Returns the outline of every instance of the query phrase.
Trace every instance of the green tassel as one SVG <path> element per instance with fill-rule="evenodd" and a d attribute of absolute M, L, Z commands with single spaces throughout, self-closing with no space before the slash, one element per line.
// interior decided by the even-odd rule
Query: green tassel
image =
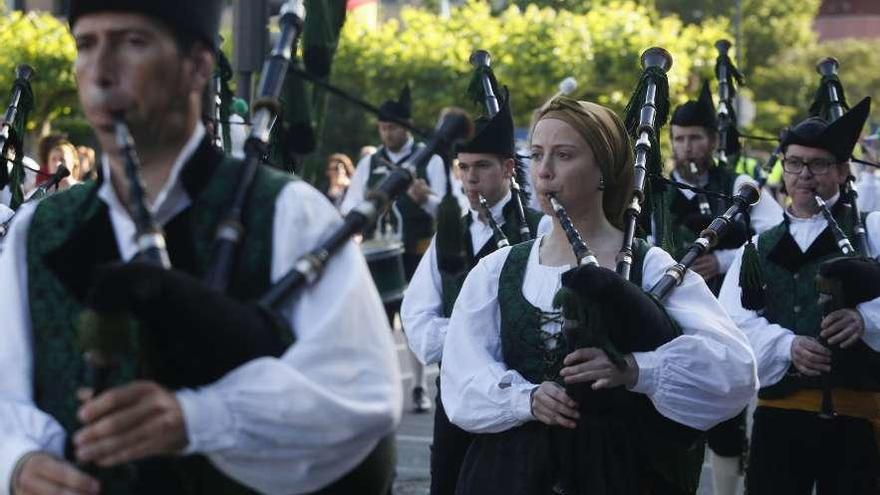
<path fill-rule="evenodd" d="M 24 153 L 16 151 L 16 156 L 12 163 L 13 164 L 10 176 L 10 182 L 9 184 L 11 193 L 10 208 L 14 210 L 18 209 L 24 201 L 24 193 L 22 187 L 25 177 L 23 161 Z M 16 147 L 17 151 L 23 149 L 22 147 Z"/>
<path fill-rule="evenodd" d="M 100 312 L 90 309 L 86 309 L 79 314 L 77 341 L 81 352 L 92 351 L 104 356 L 117 356 L 129 353 L 134 349 L 133 337 L 135 325 L 130 315 L 126 313 L 110 313 Z"/>
<path fill-rule="evenodd" d="M 578 326 L 567 334 L 565 339 L 573 339 L 577 342 L 569 342 L 569 348 L 595 347 L 603 350 L 614 365 L 620 369 L 626 369 L 627 365 L 623 355 L 612 342 L 609 332 L 610 326 L 603 324 L 603 309 L 594 301 L 583 298 L 575 291 L 563 285 L 554 296 L 552 304 L 555 309 L 560 309 L 564 320 L 573 320 L 579 322 Z"/>
<path fill-rule="evenodd" d="M 764 285 L 759 256 L 756 246 L 750 239 L 746 244 L 743 251 L 739 282 L 741 289 L 741 303 L 743 308 L 755 311 L 763 309 L 765 305 Z"/>
<path fill-rule="evenodd" d="M 485 100 L 486 96 L 482 82 L 482 76 L 487 73 L 494 93 L 499 98 L 499 88 L 497 80 L 491 67 L 480 67 L 475 69 L 467 88 L 467 95 L 474 103 L 482 108 L 485 104 Z"/>
<path fill-rule="evenodd" d="M 668 214 L 664 205 L 665 184 L 659 180 L 663 171 L 663 163 L 660 144 L 656 137 L 660 135 L 661 129 L 665 124 L 669 115 L 669 85 L 666 73 L 660 67 L 648 67 L 643 73 L 626 107 L 624 123 L 629 134 L 633 139 L 637 139 L 642 107 L 648 87 L 652 83 L 656 85 L 655 103 L 656 113 L 654 125 L 655 135 L 651 137 L 651 148 L 646 165 L 648 176 L 645 186 L 645 199 L 642 206 L 644 218 L 654 218 L 656 230 L 654 234 L 656 244 L 669 252 L 673 252 L 674 247 Z"/>
<path fill-rule="evenodd" d="M 224 150 L 227 154 L 232 152 L 229 118 L 231 114 L 233 97 L 234 96 L 230 86 L 230 82 L 233 77 L 233 71 L 230 62 L 225 54 L 222 50 L 218 50 L 217 63 L 215 69 L 215 76 L 220 77 L 220 106 L 219 110 L 220 116 L 220 120 L 226 125 L 221 125 Z"/>
<path fill-rule="evenodd" d="M 438 206 L 436 236 L 436 244 L 438 264 L 440 269 L 449 273 L 457 273 L 466 268 L 464 245 L 465 238 L 463 225 L 461 220 L 462 214 L 458 201 L 450 191 L 445 195 Z"/>

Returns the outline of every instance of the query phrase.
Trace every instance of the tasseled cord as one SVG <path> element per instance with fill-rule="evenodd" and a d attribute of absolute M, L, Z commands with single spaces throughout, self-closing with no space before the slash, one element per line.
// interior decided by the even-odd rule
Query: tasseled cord
<path fill-rule="evenodd" d="M 669 115 L 669 88 L 667 74 L 660 67 L 648 67 L 643 73 L 626 107 L 624 123 L 629 134 L 634 140 L 638 139 L 638 130 L 640 122 L 641 108 L 648 85 L 652 82 L 656 84 L 656 101 L 655 135 L 651 140 L 652 151 L 649 155 L 647 165 L 647 173 L 648 177 L 644 189 L 646 198 L 643 205 L 642 214 L 647 218 L 653 218 L 656 229 L 654 233 L 655 243 L 668 252 L 674 252 L 674 241 L 670 225 L 669 216 L 664 203 L 664 197 L 666 193 L 666 185 L 661 179 L 663 170 L 660 144 L 656 137 L 660 135 L 660 130 L 665 124 Z"/>
<path fill-rule="evenodd" d="M 494 94 L 500 99 L 499 86 L 496 77 L 491 67 L 482 66 L 475 69 L 473 73 L 466 92 L 468 97 L 476 104 L 482 106 L 485 102 L 486 94 L 482 82 L 482 77 L 484 74 L 488 75 Z"/>
<path fill-rule="evenodd" d="M 744 248 L 741 263 L 739 282 L 741 290 L 741 303 L 743 308 L 754 311 L 761 311 L 765 306 L 765 286 L 758 252 L 750 234 Z M 748 213 L 744 213 L 747 226 L 750 232 L 750 217 Z"/>
<path fill-rule="evenodd" d="M 458 273 L 466 268 L 466 264 L 464 248 L 464 232 L 461 219 L 462 215 L 460 204 L 452 191 L 451 176 L 451 166 L 450 159 L 444 157 L 444 163 L 447 169 L 447 183 L 446 192 L 438 207 L 436 233 L 436 244 L 438 267 L 448 273 Z"/>
<path fill-rule="evenodd" d="M 552 303 L 554 309 L 560 309 L 564 320 L 571 320 L 579 322 L 578 326 L 574 328 L 563 326 L 569 353 L 581 347 L 597 347 L 603 350 L 614 365 L 621 370 L 626 369 L 627 365 L 623 353 L 618 350 L 610 338 L 609 327 L 601 322 L 602 308 L 594 301 L 581 298 L 577 292 L 563 285 L 555 294 Z"/>

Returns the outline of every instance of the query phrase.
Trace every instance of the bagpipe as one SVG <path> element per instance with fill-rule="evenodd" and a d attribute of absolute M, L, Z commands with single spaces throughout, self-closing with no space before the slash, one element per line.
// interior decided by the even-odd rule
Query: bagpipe
<path fill-rule="evenodd" d="M 811 114 L 818 114 L 822 106 L 827 107 L 827 119 L 829 123 L 840 118 L 847 109 L 843 87 L 838 75 L 839 63 L 834 57 L 827 57 L 819 62 L 816 67 L 817 72 L 821 75 L 821 81 L 817 91 L 817 96 L 811 109 Z M 865 229 L 858 206 L 858 191 L 855 184 L 855 178 L 851 173 L 846 177 L 846 182 L 842 188 L 842 193 L 849 205 L 851 218 L 853 223 L 853 232 L 855 243 L 861 253 L 866 256 L 868 248 Z"/>
<path fill-rule="evenodd" d="M 743 214 L 747 214 L 749 208 L 758 202 L 760 193 L 757 187 L 749 183 L 745 183 L 739 189 L 732 199 L 732 205 L 722 214 L 714 218 L 707 228 L 702 231 L 697 239 L 688 249 L 682 258 L 674 265 L 668 268 L 662 277 L 649 291 L 650 295 L 660 301 L 664 300 L 672 289 L 681 284 L 688 269 L 699 257 L 708 252 L 717 245 L 719 240 L 725 236 L 736 218 Z"/>
<path fill-rule="evenodd" d="M 715 47 L 718 52 L 715 68 L 716 77 L 718 81 L 719 101 L 717 116 L 719 140 L 716 156 L 720 165 L 726 168 L 737 165 L 729 163 L 729 157 L 738 155 L 740 151 L 739 140 L 738 121 L 733 100 L 736 95 L 737 84 L 742 85 L 743 77 L 739 70 L 734 66 L 728 54 L 732 44 L 727 40 L 723 39 L 715 42 Z"/>
<path fill-rule="evenodd" d="M 617 258 L 617 271 L 601 268 L 557 198 L 549 197 L 556 216 L 572 247 L 579 265 L 562 275 L 562 286 L 554 297 L 553 306 L 562 310 L 562 330 L 568 353 L 584 347 L 595 347 L 603 350 L 614 365 L 622 370 L 628 366 L 624 357 L 627 353 L 651 351 L 682 334 L 657 300 L 630 281 L 631 268 L 638 251 L 641 256 L 648 250 L 642 240 L 635 240 L 635 229 L 643 201 L 650 201 L 645 179 L 659 173 L 659 149 L 657 136 L 668 115 L 668 84 L 665 76 L 673 61 L 667 50 L 655 47 L 648 50 L 641 57 L 643 71 L 636 91 L 628 106 L 627 127 L 635 139 L 634 182 L 633 197 L 626 210 L 623 244 Z M 663 417 L 645 396 L 619 387 L 594 391 L 589 384 L 566 384 L 566 392 L 578 403 L 581 415 L 576 430 L 551 428 L 550 432 L 554 455 L 553 463 L 554 492 L 560 494 L 605 493 L 639 493 L 641 480 L 633 473 L 644 473 L 647 469 L 677 478 L 673 482 L 695 489 L 699 466 L 688 466 L 692 472 L 679 476 L 670 472 L 669 462 L 687 462 L 692 448 L 702 433 Z M 651 185 L 656 193 L 661 184 L 655 181 Z"/>
<path fill-rule="evenodd" d="M 495 220 L 485 197 L 481 193 L 479 196 L 479 202 L 481 209 L 489 224 L 489 225 L 493 232 L 493 237 L 496 243 L 496 247 L 499 249 L 509 246 L 509 241 Z"/>
<path fill-rule="evenodd" d="M 50 176 L 48 180 L 36 188 L 32 194 L 23 203 L 28 203 L 32 201 L 37 201 L 49 195 L 49 191 L 56 186 L 65 178 L 70 175 L 69 169 L 64 165 L 63 161 L 59 161 L 55 172 Z M 0 225 L 0 240 L 6 236 L 10 229 L 11 224 L 17 213 L 17 212 Z"/>
<path fill-rule="evenodd" d="M 475 69 L 475 74 L 479 79 L 483 91 L 485 110 L 490 119 L 499 113 L 500 109 L 498 99 L 495 93 L 496 82 L 491 70 L 491 57 L 488 51 L 482 50 L 476 50 L 470 57 L 470 63 Z M 514 203 L 514 210 L 521 241 L 531 240 L 532 236 L 526 219 L 524 207 L 524 193 L 515 173 L 510 176 L 510 186 Z M 571 86 L 571 81 L 567 87 Z"/>
<path fill-rule="evenodd" d="M 26 64 L 19 64 L 15 70 L 15 79 L 13 83 L 9 105 L 0 124 L 0 189 L 9 185 L 12 194 L 11 209 L 16 210 L 24 200 L 21 184 L 24 180 L 24 166 L 22 161 L 24 157 L 23 139 L 28 114 L 34 105 L 34 99 L 30 81 L 34 75 L 34 69 Z M 7 161 L 12 161 L 12 171 L 8 170 Z"/>
<path fill-rule="evenodd" d="M 823 318 L 838 310 L 847 308 L 854 309 L 858 304 L 880 297 L 880 262 L 855 249 L 823 199 L 817 194 L 815 199 L 843 257 L 831 259 L 821 264 L 816 279 L 816 287 L 819 297 L 817 301 L 822 310 L 821 314 Z M 836 346 L 831 346 L 824 337 L 818 336 L 817 341 L 832 351 L 832 370 L 828 373 L 823 373 L 819 379 L 819 384 L 822 394 L 821 406 L 818 416 L 823 419 L 833 419 L 836 415 L 832 390 L 837 384 L 836 374 L 847 375 L 869 374 L 875 377 L 880 376 L 880 355 L 861 341 L 846 349 Z M 840 383 L 844 387 L 851 387 L 852 383 Z"/>
<path fill-rule="evenodd" d="M 643 71 L 636 93 L 627 106 L 626 127 L 636 141 L 634 148 L 635 162 L 633 196 L 624 214 L 624 237 L 621 248 L 618 254 L 616 271 L 623 278 L 629 281 L 633 258 L 633 245 L 638 221 L 646 195 L 646 179 L 649 173 L 653 176 L 660 176 L 661 168 L 659 151 L 658 130 L 665 122 L 669 112 L 667 71 L 672 67 L 673 58 L 664 48 L 654 47 L 645 51 L 640 58 Z M 652 206 L 654 211 L 660 211 L 663 206 L 660 201 L 655 200 Z M 655 182 L 652 186 L 657 189 L 661 187 Z M 659 197 L 658 193 L 651 198 Z"/>
<path fill-rule="evenodd" d="M 138 253 L 130 263 L 114 269 L 99 271 L 87 300 L 87 308 L 80 323 L 81 341 L 86 354 L 105 354 L 93 350 L 102 349 L 112 356 L 133 349 L 131 338 L 141 339 L 138 346 L 145 371 L 162 384 L 174 388 L 199 386 L 215 381 L 231 370 L 252 359 L 263 356 L 280 356 L 288 347 L 290 330 L 276 315 L 253 303 L 242 304 L 225 295 L 238 247 L 245 233 L 242 221 L 242 210 L 266 144 L 274 113 L 278 107 L 276 99 L 290 58 L 293 44 L 301 28 L 303 13 L 301 0 L 285 3 L 280 19 L 281 34 L 263 71 L 250 134 L 246 145 L 247 155 L 241 167 L 230 208 L 217 230 L 209 264 L 202 281 L 181 272 L 172 270 L 162 231 L 147 208 L 143 187 L 139 179 L 139 164 L 133 140 L 121 114 L 116 123 L 117 144 L 125 160 L 125 169 L 129 187 L 129 210 L 136 226 Z M 119 331 L 119 321 L 127 321 L 121 309 L 128 309 L 140 320 L 147 322 L 149 331 L 132 332 L 130 325 L 122 325 L 127 331 Z M 192 303 L 194 308 L 209 305 L 214 309 L 208 312 L 169 312 L 161 308 Z M 216 342 L 218 351 L 209 358 L 198 358 L 197 350 L 205 341 Z M 121 345 L 117 352 L 106 346 Z"/>

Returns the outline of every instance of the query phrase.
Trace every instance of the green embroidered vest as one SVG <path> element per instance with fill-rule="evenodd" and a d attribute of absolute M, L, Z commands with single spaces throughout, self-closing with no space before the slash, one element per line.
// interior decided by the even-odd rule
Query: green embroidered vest
<path fill-rule="evenodd" d="M 765 292 L 766 305 L 763 316 L 770 322 L 791 330 L 797 335 L 813 337 L 818 336 L 823 315 L 816 283 L 820 265 L 828 260 L 843 256 L 830 230 L 826 228 L 806 251 L 802 252 L 789 233 L 788 217 L 781 224 L 759 235 L 757 245 L 761 268 L 766 285 Z M 880 390 L 880 377 L 871 377 L 861 365 L 864 349 L 835 349 L 832 379 L 835 385 L 848 388 Z M 801 388 L 821 388 L 820 380 L 800 376 L 791 369 L 779 383 L 762 388 L 759 393 L 760 398 L 776 398 L 785 396 Z M 842 201 L 838 201 L 832 211 L 843 232 L 851 239 L 853 229 L 850 211 Z"/>
<path fill-rule="evenodd" d="M 408 194 L 401 194 L 395 202 L 402 218 L 402 234 L 405 252 L 410 253 L 418 252 L 417 246 L 422 242 L 430 239 L 434 232 L 434 219 L 419 205 L 412 200 Z M 372 155 L 369 163 L 370 167 L 370 173 L 367 184 L 368 189 L 375 188 L 392 171 L 389 165 L 390 159 L 384 146 Z M 430 184 L 427 174 L 427 162 L 416 167 L 416 177 L 425 180 Z M 413 145 L 411 153 L 393 165 L 398 165 L 404 162 L 419 150 L 426 146 L 418 142 Z"/>
<path fill-rule="evenodd" d="M 529 381 L 536 384 L 546 381 L 556 381 L 562 384 L 559 374 L 568 346 L 562 331 L 552 336 L 541 331 L 542 324 L 553 318 L 529 303 L 522 294 L 522 288 L 529 257 L 534 241 L 529 241 L 517 245 L 512 248 L 500 274 L 498 300 L 500 309 L 502 354 L 505 364 L 518 372 Z M 697 440 L 692 446 L 684 448 L 678 445 L 673 437 L 667 438 L 668 430 L 659 427 L 651 432 L 652 438 L 643 437 L 636 440 L 639 452 L 647 456 L 645 468 L 649 467 L 658 475 L 683 489 L 685 493 L 694 493 L 698 485 L 703 456 L 703 441 Z M 641 287 L 644 261 L 650 247 L 644 239 L 636 238 L 633 245 L 632 283 Z M 641 407 L 641 411 L 651 411 L 653 407 L 645 396 L 635 393 L 633 407 Z M 658 414 L 652 411 L 649 424 L 655 425 Z M 686 428 L 678 424 L 678 428 Z"/>
<path fill-rule="evenodd" d="M 98 183 L 89 182 L 43 200 L 36 210 L 28 232 L 27 247 L 27 268 L 34 355 L 34 400 L 38 407 L 55 418 L 70 435 L 81 427 L 76 417 L 76 391 L 84 384 L 85 365 L 76 341 L 76 322 L 83 307 L 64 282 L 75 284 L 90 279 L 94 267 L 120 259 L 106 205 L 97 196 Z M 192 198 L 193 204 L 170 221 L 165 228 L 172 265 L 199 277 L 206 271 L 213 236 L 232 196 L 241 163 L 206 150 L 205 141 L 181 173 L 182 178 L 189 170 L 208 168 L 201 191 Z M 228 293 L 239 300 L 255 299 L 270 286 L 270 259 L 275 198 L 292 177 L 262 166 L 256 175 L 244 213 L 245 235 Z M 125 469 L 101 470 L 98 475 L 105 495 L 138 493 L 221 494 L 254 493 L 221 473 L 202 456 L 152 458 L 136 463 L 138 476 L 136 485 Z M 125 362 L 112 378 L 114 384 L 122 384 L 141 377 L 135 363 Z M 210 353 L 211 343 L 205 342 L 205 351 Z"/>
<path fill-rule="evenodd" d="M 541 332 L 541 328 L 550 316 L 544 313 L 526 300 L 522 293 L 522 289 L 530 252 L 535 241 L 533 240 L 518 244 L 512 248 L 500 272 L 498 300 L 501 320 L 501 334 L 502 354 L 505 364 L 511 369 L 515 370 L 532 383 L 539 383 L 549 380 L 559 381 L 558 375 L 567 347 L 564 337 L 561 332 L 551 336 Z M 630 281 L 641 288 L 643 261 L 650 247 L 643 239 L 635 238 L 633 246 L 634 256 Z"/>
<path fill-rule="evenodd" d="M 473 253 L 473 245 L 470 234 L 470 227 L 473 217 L 469 214 L 462 217 L 462 227 L 464 234 L 463 240 L 466 250 L 466 268 L 456 273 L 444 270 L 442 264 L 438 263 L 441 279 L 442 291 L 443 313 L 446 318 L 450 317 L 456 300 L 466 277 L 480 259 L 495 251 L 497 247 L 494 237 L 490 239 L 477 253 Z M 517 224 L 514 203 L 512 199 L 502 208 L 502 214 L 505 220 L 500 227 L 509 241 L 510 245 L 514 245 L 523 241 Z M 542 213 L 526 207 L 524 211 L 526 220 L 533 239 L 536 235 L 538 225 L 542 217 Z"/>

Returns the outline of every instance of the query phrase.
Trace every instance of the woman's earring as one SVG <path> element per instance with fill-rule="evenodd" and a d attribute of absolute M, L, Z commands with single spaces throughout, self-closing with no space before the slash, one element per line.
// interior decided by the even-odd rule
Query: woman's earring
<path fill-rule="evenodd" d="M 600 179 L 598 189 L 600 191 L 604 191 L 606 187 L 606 185 L 604 177 L 600 177 Z"/>

